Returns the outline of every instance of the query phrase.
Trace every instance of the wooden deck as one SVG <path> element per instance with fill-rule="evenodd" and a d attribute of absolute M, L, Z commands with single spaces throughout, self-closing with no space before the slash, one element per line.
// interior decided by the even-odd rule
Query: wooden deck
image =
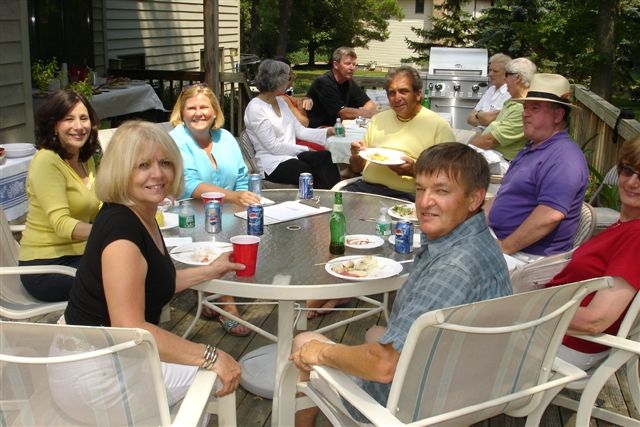
<path fill-rule="evenodd" d="M 191 340 L 216 345 L 239 359 L 242 355 L 259 347 L 271 343 L 266 338 L 253 334 L 248 337 L 236 337 L 225 334 L 218 322 L 199 319 L 192 333 Z M 238 427 L 258 427 L 271 425 L 271 400 L 260 398 L 239 388 L 236 394 Z M 181 335 L 192 321 L 197 301 L 195 291 L 185 291 L 174 298 L 171 304 L 171 320 L 161 325 L 166 329 Z M 275 333 L 277 322 L 277 308 L 273 305 L 240 306 L 242 317 Z M 336 341 L 349 344 L 357 344 L 367 328 L 378 322 L 383 324 L 384 320 L 373 316 L 330 332 L 327 336 Z M 627 402 L 630 402 L 628 389 L 625 382 L 611 380 L 600 397 L 604 407 L 617 409 L 628 413 Z M 547 410 L 542 422 L 543 427 L 575 426 L 575 413 L 552 405 Z M 500 416 L 476 425 L 483 427 L 509 427 L 524 426 L 524 420 L 504 416 Z M 339 318 L 348 316 L 351 311 L 341 311 L 309 321 L 309 330 L 315 329 L 328 322 L 332 322 Z M 60 315 L 53 314 L 37 320 L 53 323 Z M 611 424 L 592 420 L 590 426 L 604 427 Z M 331 425 L 320 415 L 317 425 L 323 427 Z M 349 307 L 356 307 L 360 302 L 353 300 Z M 639 413 L 632 408 L 634 417 L 640 419 Z M 215 416 L 209 426 L 216 426 Z"/>

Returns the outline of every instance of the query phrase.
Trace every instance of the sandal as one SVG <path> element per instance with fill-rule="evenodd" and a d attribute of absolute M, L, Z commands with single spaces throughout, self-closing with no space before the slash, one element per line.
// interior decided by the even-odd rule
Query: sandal
<path fill-rule="evenodd" d="M 250 335 L 251 331 L 247 328 L 247 333 L 237 332 L 235 328 L 242 327 L 237 321 L 230 319 L 223 320 L 223 318 L 219 317 L 219 321 L 225 331 L 231 335 L 240 337 L 244 337 Z"/>

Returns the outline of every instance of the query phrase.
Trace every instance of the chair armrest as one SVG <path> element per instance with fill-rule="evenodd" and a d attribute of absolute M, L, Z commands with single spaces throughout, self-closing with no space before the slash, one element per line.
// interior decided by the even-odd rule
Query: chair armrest
<path fill-rule="evenodd" d="M 316 371 L 319 377 L 331 385 L 343 398 L 349 402 L 376 425 L 385 426 L 403 425 L 397 418 L 390 413 L 388 409 L 384 407 L 363 390 L 346 374 L 338 370 L 324 366 L 313 366 L 314 371 Z"/>
<path fill-rule="evenodd" d="M 76 275 L 76 268 L 60 265 L 43 265 L 41 266 L 22 266 L 4 267 L 0 267 L 0 276 L 5 275 L 41 274 L 61 274 L 73 277 Z"/>
<path fill-rule="evenodd" d="M 570 363 L 565 361 L 559 357 L 555 357 L 552 366 L 551 370 L 560 374 L 566 378 L 571 378 L 571 381 L 575 381 L 587 377 L 588 374 L 583 370 Z"/>
<path fill-rule="evenodd" d="M 585 340 L 591 342 L 626 351 L 640 355 L 640 346 L 638 342 L 616 336 L 607 334 L 587 335 L 582 335 L 570 334 L 571 336 Z"/>
<path fill-rule="evenodd" d="M 178 412 L 172 424 L 174 426 L 197 426 L 200 419 L 203 414 L 213 390 L 217 374 L 210 370 L 199 369 L 181 404 Z"/>

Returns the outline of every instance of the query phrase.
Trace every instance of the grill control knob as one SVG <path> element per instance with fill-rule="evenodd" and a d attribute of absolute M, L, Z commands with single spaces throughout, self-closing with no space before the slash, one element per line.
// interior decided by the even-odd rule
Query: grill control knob
<path fill-rule="evenodd" d="M 475 84 L 472 87 L 472 92 L 477 93 L 479 90 L 479 85 Z"/>
<path fill-rule="evenodd" d="M 431 82 L 428 84 L 429 90 L 433 90 L 434 86 L 435 85 Z"/>
<path fill-rule="evenodd" d="M 443 87 L 442 83 L 436 83 L 435 86 L 436 91 L 441 91 Z"/>
<path fill-rule="evenodd" d="M 453 90 L 456 92 L 460 91 L 460 85 L 459 83 L 455 83 L 453 86 Z"/>

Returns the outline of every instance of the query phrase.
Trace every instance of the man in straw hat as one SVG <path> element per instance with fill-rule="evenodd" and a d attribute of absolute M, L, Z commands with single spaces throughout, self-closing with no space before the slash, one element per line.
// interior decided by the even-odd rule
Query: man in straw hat
<path fill-rule="evenodd" d="M 524 134 L 528 141 L 524 149 L 518 153 L 511 163 L 498 193 L 492 204 L 485 208 L 488 213 L 488 220 L 497 237 L 503 253 L 521 255 L 529 260 L 570 250 L 579 224 L 581 208 L 588 180 L 588 168 L 585 157 L 578 146 L 571 138 L 566 130 L 569 113 L 574 106 L 569 102 L 570 84 L 562 75 L 541 73 L 533 76 L 527 97 L 514 100 L 524 104 L 523 117 Z"/>

